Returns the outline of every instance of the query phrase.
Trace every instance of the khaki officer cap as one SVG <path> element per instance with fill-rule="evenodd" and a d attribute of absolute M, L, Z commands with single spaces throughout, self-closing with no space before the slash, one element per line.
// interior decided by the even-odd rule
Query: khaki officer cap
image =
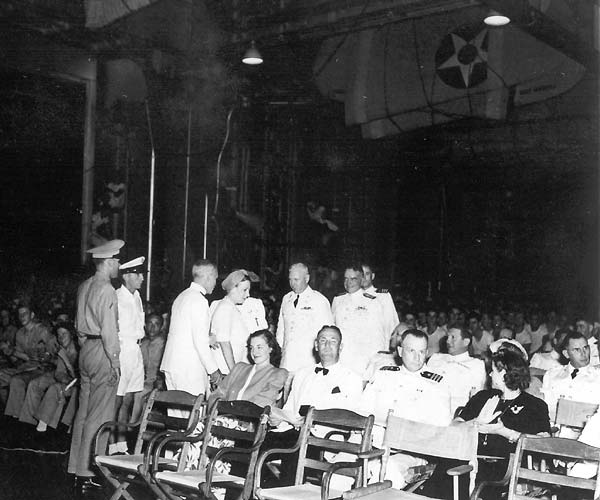
<path fill-rule="evenodd" d="M 91 253 L 93 258 L 102 259 L 110 258 L 114 258 L 119 255 L 119 251 L 125 244 L 123 240 L 118 239 L 114 239 L 104 244 L 91 249 L 87 250 L 87 253 Z"/>

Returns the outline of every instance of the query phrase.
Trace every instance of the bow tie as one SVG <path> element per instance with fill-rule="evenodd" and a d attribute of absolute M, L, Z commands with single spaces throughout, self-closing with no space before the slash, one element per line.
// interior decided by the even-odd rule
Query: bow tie
<path fill-rule="evenodd" d="M 315 367 L 315 373 L 319 373 L 322 372 L 323 376 L 327 375 L 329 373 L 329 369 L 321 367 Z"/>

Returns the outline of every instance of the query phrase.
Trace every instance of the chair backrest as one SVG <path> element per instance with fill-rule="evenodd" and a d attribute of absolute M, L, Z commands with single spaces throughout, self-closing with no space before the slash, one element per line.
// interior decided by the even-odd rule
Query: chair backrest
<path fill-rule="evenodd" d="M 327 452 L 336 454 L 341 453 L 352 455 L 369 451 L 372 447 L 372 431 L 374 420 L 373 414 L 366 417 L 349 410 L 341 409 L 333 409 L 317 410 L 311 407 L 306 415 L 304 424 L 301 429 L 299 439 L 300 444 L 298 466 L 296 471 L 295 484 L 301 484 L 306 480 L 314 479 L 320 481 L 323 472 L 327 471 L 332 463 L 327 460 Z M 362 486 L 365 480 L 367 460 L 357 461 L 356 467 L 339 470 L 335 473 L 355 478 L 355 486 Z M 349 460 L 357 460 L 355 456 Z"/>
<path fill-rule="evenodd" d="M 253 471 L 258 457 L 258 449 L 264 440 L 270 410 L 270 406 L 261 407 L 251 402 L 241 400 L 225 401 L 217 399 L 212 406 L 206 419 L 200 458 L 201 462 L 197 468 L 202 469 L 222 447 L 235 447 L 245 449 L 253 449 L 255 453 L 227 453 L 227 461 L 247 465 L 249 471 Z"/>
<path fill-rule="evenodd" d="M 393 410 L 389 410 L 383 444 L 387 456 L 391 450 L 403 451 L 408 453 L 446 458 L 465 461 L 472 461 L 476 459 L 477 452 L 478 436 L 476 428 L 471 425 L 461 425 L 439 426 L 408 420 L 393 415 Z"/>
<path fill-rule="evenodd" d="M 175 390 L 161 391 L 153 390 L 150 394 L 144 408 L 134 450 L 135 454 L 142 453 L 149 441 L 159 433 L 166 431 L 181 432 L 194 428 L 202 415 L 203 409 L 204 395 L 195 396 L 184 391 Z"/>
<path fill-rule="evenodd" d="M 556 469 L 549 471 L 535 470 L 527 465 L 531 463 L 539 462 L 539 458 L 552 459 L 558 459 L 568 462 L 584 460 L 595 463 L 597 467 L 600 463 L 600 448 L 596 448 L 572 439 L 549 437 L 543 437 L 532 435 L 522 435 L 517 446 L 510 480 L 508 500 L 530 499 L 531 497 L 519 493 L 518 485 L 524 482 L 533 483 L 542 483 L 550 487 L 558 485 L 561 489 L 568 488 L 584 489 L 594 491 L 594 499 L 600 498 L 600 478 L 597 474 L 595 479 L 583 479 L 558 473 Z"/>
<path fill-rule="evenodd" d="M 391 451 L 395 450 L 412 454 L 466 461 L 477 471 L 477 459 L 478 433 L 476 427 L 468 424 L 444 426 L 438 426 L 409 420 L 394 416 L 393 410 L 389 410 L 383 442 L 384 450 L 380 475 L 380 480 L 384 479 Z M 471 474 L 471 484 L 473 486 L 474 474 Z"/>
<path fill-rule="evenodd" d="M 564 425 L 570 427 L 581 429 L 584 427 L 590 417 L 595 414 L 599 406 L 598 404 L 575 401 L 563 398 L 559 398 L 557 405 L 557 409 L 555 423 L 556 426 Z"/>

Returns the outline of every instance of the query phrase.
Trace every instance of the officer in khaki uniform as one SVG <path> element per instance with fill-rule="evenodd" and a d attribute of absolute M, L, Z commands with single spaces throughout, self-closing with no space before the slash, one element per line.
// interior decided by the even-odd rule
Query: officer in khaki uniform
<path fill-rule="evenodd" d="M 79 406 L 74 423 L 68 467 L 68 472 L 76 475 L 76 487 L 82 490 L 99 487 L 99 484 L 93 481 L 94 474 L 91 469 L 92 441 L 95 433 L 101 424 L 113 418 L 118 383 L 120 375 L 118 325 L 118 306 L 116 292 L 111 283 L 111 278 L 118 277 L 119 261 L 119 251 L 124 244 L 123 240 L 114 240 L 88 251 L 96 263 L 96 274 L 80 285 L 77 296 L 77 309 L 76 326 L 81 348 L 79 357 L 80 385 Z"/>

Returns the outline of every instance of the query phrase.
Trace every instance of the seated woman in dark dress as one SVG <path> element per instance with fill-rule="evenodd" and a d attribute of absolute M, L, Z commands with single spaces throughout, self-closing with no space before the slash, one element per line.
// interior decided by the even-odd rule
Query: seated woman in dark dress
<path fill-rule="evenodd" d="M 551 432 L 547 406 L 544 401 L 526 392 L 530 382 L 529 368 L 524 358 L 509 350 L 500 350 L 492 356 L 492 369 L 491 373 L 492 389 L 480 391 L 471 398 L 454 421 L 472 423 L 478 427 L 479 435 L 478 456 L 499 457 L 499 460 L 479 460 L 478 480 L 496 480 L 501 478 L 506 470 L 508 456 L 516 449 L 516 443 L 522 433 L 535 434 Z"/>

